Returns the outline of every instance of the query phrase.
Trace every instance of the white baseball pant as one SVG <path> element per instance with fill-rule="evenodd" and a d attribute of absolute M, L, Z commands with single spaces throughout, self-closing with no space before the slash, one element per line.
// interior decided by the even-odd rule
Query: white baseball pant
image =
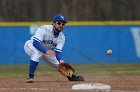
<path fill-rule="evenodd" d="M 29 40 L 25 43 L 24 48 L 24 49 L 26 53 L 30 58 L 32 60 L 36 62 L 39 62 L 40 58 L 45 62 L 47 63 L 56 69 L 57 69 L 59 62 L 56 58 L 57 57 L 51 57 L 49 56 L 50 55 L 44 54 L 38 50 L 33 46 L 33 41 L 31 40 Z"/>

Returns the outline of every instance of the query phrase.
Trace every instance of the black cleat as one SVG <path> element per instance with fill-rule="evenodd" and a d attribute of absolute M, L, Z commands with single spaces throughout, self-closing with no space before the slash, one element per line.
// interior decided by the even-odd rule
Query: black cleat
<path fill-rule="evenodd" d="M 83 76 L 79 76 L 73 75 L 70 77 L 71 76 L 67 76 L 68 80 L 71 81 L 84 81 L 85 80 Z"/>

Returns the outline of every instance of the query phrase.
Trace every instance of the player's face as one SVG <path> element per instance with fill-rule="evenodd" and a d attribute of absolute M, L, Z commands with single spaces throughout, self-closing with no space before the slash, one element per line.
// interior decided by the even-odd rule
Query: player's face
<path fill-rule="evenodd" d="M 61 21 L 56 21 L 54 25 L 55 30 L 61 32 L 63 29 L 65 25 L 65 22 Z"/>

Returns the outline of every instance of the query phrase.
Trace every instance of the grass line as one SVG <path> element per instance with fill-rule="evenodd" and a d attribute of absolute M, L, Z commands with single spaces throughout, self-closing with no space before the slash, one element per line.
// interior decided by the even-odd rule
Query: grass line
<path fill-rule="evenodd" d="M 74 69 L 75 67 L 76 73 L 77 74 L 87 75 L 96 76 L 101 76 L 99 75 L 105 76 L 103 75 L 111 76 L 116 75 L 114 76 L 118 75 L 117 76 L 123 75 L 130 76 L 139 76 L 140 74 L 140 64 L 73 64 Z M 27 75 L 28 71 L 28 65 L 0 65 L 0 78 L 13 77 L 25 77 Z M 42 65 L 40 64 L 37 69 L 36 71 L 36 75 L 39 76 L 56 76 L 58 75 L 57 71 L 54 70 L 54 69 L 47 65 Z"/>

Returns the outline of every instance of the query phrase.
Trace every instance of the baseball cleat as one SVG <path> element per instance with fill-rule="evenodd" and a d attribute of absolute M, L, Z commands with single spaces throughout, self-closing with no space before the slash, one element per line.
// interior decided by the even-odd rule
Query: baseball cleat
<path fill-rule="evenodd" d="M 27 83 L 33 83 L 33 79 L 31 78 L 27 78 Z"/>
<path fill-rule="evenodd" d="M 33 75 L 29 75 L 27 78 L 27 83 L 33 83 L 33 80 L 34 76 Z"/>
<path fill-rule="evenodd" d="M 67 76 L 68 80 L 71 81 L 84 81 L 85 80 L 83 76 L 72 75 L 71 77 L 69 76 Z"/>

